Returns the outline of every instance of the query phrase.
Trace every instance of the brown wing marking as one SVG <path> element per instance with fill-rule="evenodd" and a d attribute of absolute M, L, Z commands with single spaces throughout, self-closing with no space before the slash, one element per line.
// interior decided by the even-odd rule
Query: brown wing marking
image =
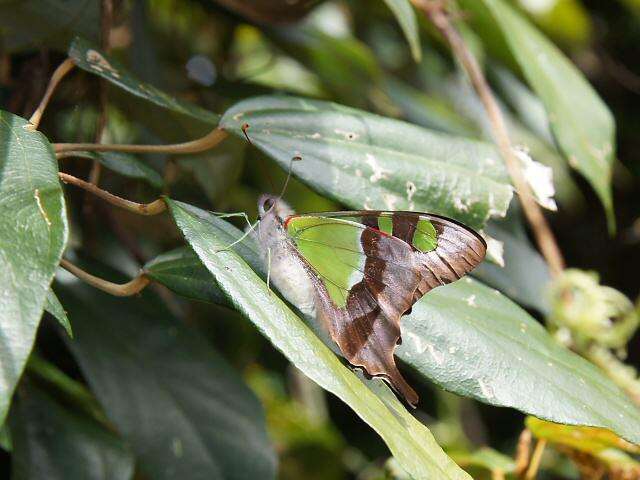
<path fill-rule="evenodd" d="M 316 303 L 319 318 L 327 327 L 332 338 L 338 345 L 350 364 L 364 369 L 368 375 L 382 377 L 389 381 L 392 387 L 412 405 L 417 404 L 418 396 L 401 375 L 395 363 L 394 352 L 400 338 L 400 318 L 414 303 L 413 297 L 421 278 L 414 266 L 414 251 L 405 243 L 394 237 L 385 235 L 371 228 L 365 228 L 362 233 L 361 242 L 366 259 L 363 278 L 350 289 L 344 309 L 338 308 L 331 300 L 321 279 L 314 273 L 317 292 Z"/>

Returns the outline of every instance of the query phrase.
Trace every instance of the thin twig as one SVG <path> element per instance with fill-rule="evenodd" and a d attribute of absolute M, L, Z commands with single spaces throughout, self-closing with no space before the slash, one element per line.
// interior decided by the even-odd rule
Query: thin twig
<path fill-rule="evenodd" d="M 99 79 L 99 114 L 96 125 L 96 130 L 94 139 L 96 143 L 102 143 L 105 131 L 108 121 L 108 91 L 106 79 Z M 110 38 L 113 20 L 113 0 L 101 0 L 101 50 L 107 54 L 111 51 Z M 89 177 L 89 182 L 98 186 L 101 174 L 102 165 L 96 158 L 93 162 Z M 91 200 L 87 198 L 87 209 L 91 210 Z"/>
<path fill-rule="evenodd" d="M 50 79 L 44 95 L 42 98 L 40 103 L 32 115 L 29 121 L 33 126 L 33 130 L 37 129 L 39 125 L 45 110 L 55 90 L 63 78 L 73 69 L 75 65 L 72 60 L 68 58 L 57 67 Z"/>
<path fill-rule="evenodd" d="M 110 151 L 134 153 L 161 153 L 182 154 L 195 153 L 207 150 L 214 147 L 224 140 L 228 136 L 227 132 L 218 127 L 203 137 L 192 141 L 177 144 L 161 145 L 139 145 L 117 144 L 77 143 L 62 143 L 54 144 L 54 148 L 55 152 L 83 151 Z"/>
<path fill-rule="evenodd" d="M 115 296 L 122 296 L 122 297 L 135 295 L 141 292 L 151 281 L 146 275 L 140 274 L 131 281 L 124 284 L 116 284 L 92 275 L 65 259 L 61 259 L 60 266 L 71 273 L 78 278 L 98 289 Z"/>
<path fill-rule="evenodd" d="M 498 469 L 496 470 L 492 470 L 491 472 L 491 476 L 492 480 L 505 480 L 506 476 L 505 477 L 505 472 L 502 470 Z"/>
<path fill-rule="evenodd" d="M 469 77 L 486 110 L 492 126 L 494 139 L 505 162 L 515 188 L 519 195 L 525 215 L 532 229 L 538 245 L 548 265 L 553 276 L 559 275 L 564 268 L 565 264 L 562 254 L 546 219 L 539 206 L 535 201 L 530 188 L 522 172 L 511 143 L 505 121 L 497 102 L 478 62 L 460 34 L 452 24 L 441 0 L 411 0 L 413 4 L 424 12 L 427 17 L 441 33 L 450 45 L 453 52 Z"/>
<path fill-rule="evenodd" d="M 536 478 L 538 470 L 539 470 L 541 461 L 547 442 L 546 440 L 540 439 L 537 443 L 531 458 L 530 464 L 525 476 L 525 480 L 532 480 Z"/>
<path fill-rule="evenodd" d="M 515 472 L 518 478 L 522 477 L 526 471 L 529 463 L 531 453 L 532 433 L 528 428 L 524 428 L 519 437 L 516 449 L 516 455 L 515 459 L 516 461 Z"/>
<path fill-rule="evenodd" d="M 167 207 L 163 199 L 159 199 L 147 204 L 143 204 L 124 199 L 83 180 L 68 174 L 60 172 L 58 177 L 65 183 L 69 183 L 79 187 L 101 198 L 114 205 L 137 214 L 148 216 L 156 215 L 165 211 Z"/>

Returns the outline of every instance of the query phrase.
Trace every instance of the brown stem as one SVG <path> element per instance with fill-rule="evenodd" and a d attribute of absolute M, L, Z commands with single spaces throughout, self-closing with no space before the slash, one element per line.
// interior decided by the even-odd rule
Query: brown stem
<path fill-rule="evenodd" d="M 538 470 L 539 470 L 541 461 L 547 442 L 546 440 L 540 439 L 537 443 L 533 453 L 531 457 L 531 461 L 525 475 L 525 480 L 532 480 L 536 478 Z"/>
<path fill-rule="evenodd" d="M 531 453 L 532 435 L 531 431 L 527 428 L 524 428 L 519 437 L 516 449 L 515 462 L 516 460 L 515 472 L 519 479 L 524 475 L 528 467 Z"/>
<path fill-rule="evenodd" d="M 101 198 L 114 205 L 137 214 L 149 216 L 156 215 L 165 211 L 167 207 L 165 203 L 161 198 L 147 204 L 143 204 L 124 199 L 100 188 L 95 185 L 68 174 L 60 172 L 58 177 L 65 183 L 69 183 L 79 187 Z"/>
<path fill-rule="evenodd" d="M 63 78 L 73 69 L 75 65 L 72 60 L 68 58 L 57 67 L 50 79 L 44 95 L 41 100 L 40 103 L 32 115 L 29 121 L 33 126 L 33 130 L 37 129 L 39 125 L 45 110 L 55 90 Z"/>
<path fill-rule="evenodd" d="M 117 284 L 100 278 L 90 274 L 65 259 L 61 259 L 60 266 L 71 273 L 78 278 L 98 289 L 115 296 L 131 296 L 139 293 L 150 283 L 150 279 L 142 273 L 131 281 L 124 284 Z"/>
<path fill-rule="evenodd" d="M 195 140 L 178 144 L 160 145 L 138 145 L 116 144 L 78 143 L 64 143 L 54 144 L 54 149 L 56 153 L 75 151 L 110 151 L 134 153 L 161 153 L 184 154 L 200 152 L 214 147 L 224 140 L 228 136 L 227 132 L 218 127 L 205 136 Z"/>
<path fill-rule="evenodd" d="M 108 100 L 108 90 L 106 82 L 103 78 L 99 80 L 99 114 L 96 126 L 95 143 L 102 143 L 104 133 L 108 120 L 108 112 L 107 108 Z M 101 0 L 101 48 L 106 54 L 111 50 L 110 45 L 110 37 L 113 20 L 113 0 Z M 102 168 L 101 164 L 98 160 L 94 160 L 89 176 L 89 182 L 96 185 L 99 184 Z M 91 200 L 88 199 L 87 208 L 91 210 Z"/>
<path fill-rule="evenodd" d="M 441 0 L 411 0 L 413 4 L 424 12 L 427 17 L 440 32 L 448 42 L 454 54 L 468 75 L 473 86 L 481 100 L 486 110 L 492 126 L 494 139 L 502 155 L 515 188 L 519 195 L 525 215 L 532 229 L 540 250 L 548 264 L 553 277 L 559 275 L 566 266 L 563 257 L 547 221 L 540 207 L 535 201 L 530 188 L 525 179 L 513 149 L 503 115 L 479 64 L 459 33 L 452 24 Z"/>

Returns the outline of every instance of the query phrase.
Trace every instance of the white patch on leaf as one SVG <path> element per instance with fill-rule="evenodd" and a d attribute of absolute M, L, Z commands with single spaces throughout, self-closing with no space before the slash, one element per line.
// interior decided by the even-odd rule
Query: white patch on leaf
<path fill-rule="evenodd" d="M 480 389 L 485 398 L 489 399 L 494 398 L 495 395 L 492 387 L 488 384 L 482 379 L 478 381 Z"/>
<path fill-rule="evenodd" d="M 462 199 L 458 197 L 454 197 L 453 202 L 456 209 L 461 212 L 465 212 L 465 213 L 469 211 L 469 206 L 471 206 Z"/>
<path fill-rule="evenodd" d="M 372 154 L 366 153 L 366 160 L 367 164 L 371 167 L 372 173 L 369 178 L 372 183 L 375 183 L 382 179 L 386 179 L 388 176 L 388 172 L 381 167 L 377 162 L 377 159 Z"/>
<path fill-rule="evenodd" d="M 557 211 L 557 206 L 554 199 L 555 189 L 553 182 L 553 170 L 549 167 L 533 160 L 526 149 L 521 147 L 514 148 L 515 156 L 520 160 L 523 174 L 533 193 L 536 200 L 542 207 L 552 211 Z"/>
<path fill-rule="evenodd" d="M 439 365 L 443 363 L 443 356 L 433 345 L 428 343 L 426 346 L 431 356 L 435 362 L 435 363 Z"/>
<path fill-rule="evenodd" d="M 399 198 L 394 195 L 386 193 L 383 194 L 383 199 L 387 209 L 390 210 L 395 210 L 396 202 L 397 204 L 398 199 Z"/>
<path fill-rule="evenodd" d="M 466 300 L 467 305 L 468 305 L 471 307 L 477 307 L 476 302 L 475 304 L 476 295 L 472 294 Z"/>

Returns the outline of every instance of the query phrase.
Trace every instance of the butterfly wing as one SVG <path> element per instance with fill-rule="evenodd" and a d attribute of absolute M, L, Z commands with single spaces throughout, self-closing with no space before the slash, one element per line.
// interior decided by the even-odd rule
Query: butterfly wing
<path fill-rule="evenodd" d="M 285 220 L 285 228 L 315 287 L 318 317 L 326 326 L 332 338 L 352 365 L 364 368 L 369 375 L 384 377 L 412 406 L 418 402 L 418 396 L 403 378 L 395 365 L 394 350 L 400 339 L 400 318 L 418 299 L 432 288 L 456 280 L 481 262 L 487 246 L 478 234 L 446 218 L 410 212 L 338 212 L 292 216 Z"/>

